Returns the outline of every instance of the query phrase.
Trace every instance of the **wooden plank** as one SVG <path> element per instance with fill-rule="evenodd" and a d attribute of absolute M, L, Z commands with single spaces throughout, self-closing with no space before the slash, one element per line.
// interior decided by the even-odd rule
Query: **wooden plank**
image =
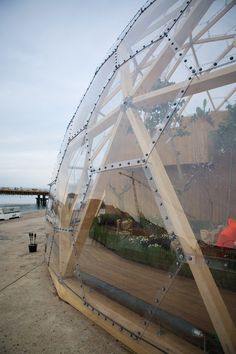
<path fill-rule="evenodd" d="M 236 352 L 236 330 L 225 304 L 217 287 L 210 271 L 205 261 L 200 248 L 185 214 L 175 192 L 156 149 L 155 148 L 149 158 L 149 166 L 155 183 L 167 212 L 167 218 L 171 221 L 173 228 L 173 232 L 177 235 L 183 249 L 185 256 L 189 255 L 191 259 L 188 263 L 208 312 L 225 352 L 229 354 Z M 151 144 L 149 135 L 141 119 L 129 108 L 127 114 L 138 141 L 143 152 L 145 154 Z"/>
<path fill-rule="evenodd" d="M 184 95 L 184 96 L 188 96 L 196 94 L 204 91 L 209 90 L 236 82 L 236 64 L 233 64 L 226 67 L 202 74 L 199 78 L 194 78 L 191 83 Z M 134 97 L 133 102 L 139 109 L 143 106 L 152 106 L 169 101 L 173 101 L 181 90 L 185 90 L 187 88 L 189 81 L 184 81 L 179 83 L 162 88 L 158 90 L 151 91 L 148 93 Z"/>

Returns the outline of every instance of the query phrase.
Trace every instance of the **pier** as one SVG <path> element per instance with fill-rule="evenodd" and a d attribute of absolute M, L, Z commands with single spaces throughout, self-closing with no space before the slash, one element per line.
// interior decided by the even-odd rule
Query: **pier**
<path fill-rule="evenodd" d="M 36 204 L 39 206 L 46 206 L 49 194 L 49 190 L 45 189 L 35 188 L 25 188 L 19 187 L 21 188 L 13 187 L 0 187 L 0 195 L 36 195 Z"/>

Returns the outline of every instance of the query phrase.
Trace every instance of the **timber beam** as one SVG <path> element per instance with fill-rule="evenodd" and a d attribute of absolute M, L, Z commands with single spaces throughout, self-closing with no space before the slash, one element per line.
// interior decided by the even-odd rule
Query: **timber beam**
<path fill-rule="evenodd" d="M 194 78 L 186 91 L 185 90 L 184 96 L 190 96 L 202 92 L 220 87 L 231 84 L 236 82 L 236 64 L 235 64 L 207 73 L 209 72 L 204 73 L 199 77 Z M 170 101 L 174 101 L 180 91 L 188 86 L 188 81 L 182 81 L 182 82 L 157 90 L 152 91 L 146 94 L 140 95 L 133 98 L 133 103 L 136 107 L 141 108 L 144 106 L 152 106 L 156 105 Z"/>

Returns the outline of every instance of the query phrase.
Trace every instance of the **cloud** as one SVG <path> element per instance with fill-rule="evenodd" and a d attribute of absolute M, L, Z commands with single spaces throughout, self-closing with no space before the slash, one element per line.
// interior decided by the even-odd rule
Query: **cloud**
<path fill-rule="evenodd" d="M 32 0 L 8 1 L 1 0 L 0 5 L 0 115 L 1 124 L 0 135 L 0 165 L 1 169 L 0 184 L 16 186 L 45 186 L 49 182 L 64 133 L 67 125 L 72 116 L 96 69 L 119 34 L 143 3 L 143 0 L 122 0 L 118 2 L 107 0 L 88 2 L 80 0 L 72 0 L 64 1 L 52 0 L 30 1 Z"/>
<path fill-rule="evenodd" d="M 51 151 L 41 150 L 43 151 L 25 152 L 17 152 L 19 153 L 11 152 L 0 154 L 1 167 L 0 186 L 10 186 L 14 187 L 16 184 L 17 179 L 17 186 L 28 187 L 34 187 L 35 184 L 38 187 L 44 187 L 50 182 L 51 178 L 51 167 L 55 160 L 57 155 L 57 151 Z M 34 182 L 34 185 L 32 185 L 32 178 Z"/>

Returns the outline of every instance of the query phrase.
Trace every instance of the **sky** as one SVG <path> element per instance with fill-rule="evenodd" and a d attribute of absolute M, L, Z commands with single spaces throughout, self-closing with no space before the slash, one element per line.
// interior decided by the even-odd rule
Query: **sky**
<path fill-rule="evenodd" d="M 124 28 L 146 0 L 92 0 L 88 1 L 76 0 L 0 0 L 0 153 L 0 186 L 8 187 L 34 187 L 46 188 L 51 179 L 52 173 L 66 128 L 97 68 L 105 57 L 108 51 Z"/>

